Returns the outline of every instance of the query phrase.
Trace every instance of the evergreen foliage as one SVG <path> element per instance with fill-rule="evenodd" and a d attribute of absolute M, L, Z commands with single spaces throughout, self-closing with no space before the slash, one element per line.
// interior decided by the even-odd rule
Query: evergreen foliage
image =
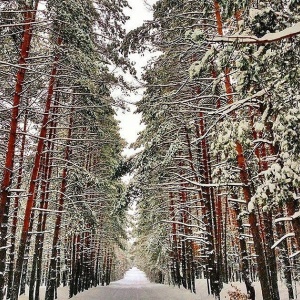
<path fill-rule="evenodd" d="M 146 125 L 135 146 L 145 148 L 136 158 L 136 172 L 134 183 L 140 190 L 138 204 L 138 239 L 135 245 L 142 257 L 148 256 L 144 266 L 150 277 L 155 273 L 155 277 L 194 290 L 194 277 L 208 278 L 208 291 L 219 298 L 222 284 L 242 278 L 246 285 L 248 297 L 255 300 L 255 292 L 251 282 L 258 276 L 261 284 L 264 299 L 279 299 L 277 279 L 277 274 L 283 274 L 290 299 L 296 297 L 292 287 L 292 277 L 298 274 L 299 229 L 299 180 L 298 129 L 299 85 L 299 33 L 288 35 L 289 29 L 299 25 L 299 5 L 294 2 L 272 1 L 159 1 L 153 6 L 154 20 L 135 30 L 135 40 L 129 33 L 126 43 L 128 49 L 137 49 L 140 41 L 140 50 L 144 49 L 145 40 L 162 54 L 149 64 L 144 76 L 146 90 L 143 98 L 138 104 L 138 109 L 143 115 L 143 121 Z M 271 40 L 266 38 L 269 33 L 274 33 Z M 158 214 L 153 217 L 153 209 Z"/>
<path fill-rule="evenodd" d="M 123 274 L 128 263 L 125 255 L 126 243 L 126 207 L 119 204 L 125 201 L 125 187 L 116 171 L 123 160 L 121 153 L 125 143 L 119 135 L 119 126 L 114 117 L 115 102 L 110 95 L 112 87 L 123 85 L 123 79 L 115 77 L 109 70 L 113 67 L 130 68 L 130 63 L 120 53 L 119 49 L 124 32 L 122 25 L 126 20 L 123 10 L 128 1 L 62 1 L 50 0 L 44 2 L 32 1 L 1 1 L 1 43 L 6 46 L 1 48 L 1 82 L 5 88 L 1 90 L 1 106 L 4 113 L 1 117 L 11 121 L 1 122 L 1 134 L 5 142 L 1 149 L 1 164 L 3 172 L 1 195 L 1 231 L 0 298 L 15 299 L 25 291 L 25 282 L 30 284 L 29 299 L 39 299 L 40 285 L 47 284 L 45 299 L 54 299 L 61 283 L 69 286 L 70 297 L 93 286 L 108 284 Z M 17 106 L 13 109 L 12 98 L 15 93 L 14 102 Z M 10 241 L 6 236 L 13 236 Z"/>

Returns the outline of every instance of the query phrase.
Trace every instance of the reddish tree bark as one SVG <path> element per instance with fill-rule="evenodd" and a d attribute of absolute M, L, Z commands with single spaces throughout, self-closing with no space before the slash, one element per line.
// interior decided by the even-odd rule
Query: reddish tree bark
<path fill-rule="evenodd" d="M 286 239 L 284 239 L 278 246 L 280 250 L 280 255 L 282 263 L 282 268 L 285 279 L 285 284 L 288 290 L 289 299 L 295 299 L 292 282 L 293 278 L 291 264 L 288 253 L 288 244 Z M 285 226 L 284 221 L 275 221 L 275 225 L 276 229 L 277 237 L 279 239 L 286 235 L 286 230 Z M 279 219 L 284 217 L 284 215 L 282 207 L 278 207 L 277 212 L 276 219 Z"/>
<path fill-rule="evenodd" d="M 267 264 L 267 259 L 264 254 L 264 251 L 262 239 L 260 235 L 258 224 L 259 223 L 256 214 L 255 209 L 251 209 L 249 212 L 249 222 L 251 231 L 253 238 L 254 246 L 257 257 L 257 262 L 258 274 L 259 278 L 262 288 L 262 292 L 264 300 L 269 300 L 280 299 L 276 297 L 274 289 L 272 294 L 272 289 L 269 283 L 270 279 Z M 245 201 L 247 206 L 250 202 L 252 197 L 251 192 L 249 185 L 249 181 L 247 172 L 246 163 L 243 152 L 242 145 L 238 142 L 236 142 L 237 159 L 240 170 L 240 177 L 243 184 L 242 188 Z M 272 276 L 276 276 L 273 273 Z"/>
<path fill-rule="evenodd" d="M 42 122 L 41 129 L 36 151 L 33 168 L 32 170 L 27 203 L 24 218 L 23 228 L 22 229 L 20 241 L 14 281 L 14 289 L 12 297 L 13 300 L 17 300 L 20 283 L 23 262 L 27 238 L 28 236 L 33 205 L 35 200 L 35 192 L 38 175 L 43 148 L 46 135 L 47 131 L 47 126 L 49 118 L 50 109 L 54 92 L 55 82 L 56 84 L 57 67 L 59 59 L 59 55 L 56 55 L 55 57 L 50 79 L 48 89 L 47 97 L 45 105 L 44 114 Z M 59 37 L 57 41 L 57 45 L 60 46 L 63 40 Z"/>
<path fill-rule="evenodd" d="M 20 47 L 20 57 L 18 63 L 20 67 L 16 75 L 16 82 L 15 91 L 12 103 L 13 107 L 11 111 L 10 130 L 5 159 L 3 178 L 1 183 L 0 218 L 0 227 L 1 232 L 0 241 L 0 299 L 4 298 L 3 291 L 5 281 L 4 278 L 6 259 L 6 253 L 8 225 L 8 219 L 10 203 L 10 193 L 9 189 L 11 185 L 13 173 L 15 152 L 17 134 L 17 130 L 19 113 L 19 109 L 26 71 L 26 60 L 29 56 L 32 36 L 32 29 L 36 16 L 36 12 L 39 1 L 35 1 L 35 6 L 31 7 L 25 5 L 23 14 L 24 18 L 24 24 L 22 36 L 22 41 Z"/>
<path fill-rule="evenodd" d="M 205 223 L 206 227 L 208 244 L 206 248 L 206 252 L 208 256 L 206 275 L 210 283 L 208 289 L 209 293 L 214 294 L 218 299 L 220 296 L 220 292 L 221 284 L 220 279 L 219 268 L 216 262 L 216 258 L 218 254 L 216 251 L 216 244 L 215 242 L 217 225 L 216 227 L 216 217 L 215 196 L 213 190 L 213 188 L 208 185 L 212 183 L 210 161 L 210 156 L 208 150 L 208 142 L 205 136 L 206 132 L 204 115 L 201 111 L 199 114 L 199 122 L 197 128 L 197 138 L 200 139 L 199 146 L 200 158 L 202 169 L 202 176 L 203 174 L 202 182 L 206 185 L 202 189 L 203 200 L 203 204 L 205 208 L 203 212 L 203 222 Z"/>
<path fill-rule="evenodd" d="M 263 211 L 263 222 L 260 221 L 261 226 L 262 230 L 262 238 L 265 251 L 265 256 L 268 260 L 268 268 L 270 274 L 277 274 L 277 270 L 275 250 L 271 248 L 274 243 L 273 220 L 272 212 L 270 208 L 269 211 Z M 266 171 L 268 168 L 268 164 L 266 160 L 267 155 L 265 145 L 263 142 L 261 145 L 255 148 L 255 154 L 258 160 L 258 166 L 259 172 Z M 254 110 L 250 106 L 250 118 L 252 130 L 253 139 L 256 140 L 262 137 L 261 133 L 256 132 L 254 128 Z M 278 298 L 280 293 L 276 292 L 278 290 L 277 281 L 277 276 L 270 276 L 269 281 L 270 279 L 270 287 L 274 290 L 273 294 Z M 263 175 L 260 180 L 264 181 Z"/>
<path fill-rule="evenodd" d="M 269 276 L 278 276 L 275 274 L 270 275 L 268 271 L 268 267 L 269 263 L 268 258 L 265 254 L 262 239 L 258 225 L 259 224 L 256 213 L 254 208 L 249 211 L 249 222 L 253 238 L 255 251 L 257 256 L 258 273 L 261 284 L 263 296 L 264 300 L 279 299 L 279 295 L 277 283 Z M 237 162 L 240 169 L 240 178 L 243 185 L 242 189 L 246 205 L 250 203 L 252 195 L 251 193 L 246 165 L 246 161 L 243 152 L 243 148 L 240 142 L 236 141 Z M 225 77 L 225 87 L 227 98 L 227 104 L 232 104 L 233 102 L 232 87 L 230 81 L 230 68 L 226 67 L 224 71 Z M 222 22 L 221 18 L 220 7 L 218 1 L 214 1 L 216 19 L 218 27 L 218 33 L 223 36 Z"/>
<path fill-rule="evenodd" d="M 172 231 L 171 229 L 172 237 L 171 241 L 172 255 L 172 275 L 174 282 L 175 285 L 178 285 L 179 288 L 181 284 L 180 277 L 180 266 L 178 254 L 178 250 L 177 231 L 177 227 L 175 221 L 176 221 L 175 216 L 175 206 L 174 195 L 171 191 L 169 194 L 170 203 L 169 208 L 171 221 L 173 222 L 172 225 Z"/>
<path fill-rule="evenodd" d="M 64 206 L 65 195 L 67 183 L 67 178 L 68 164 L 70 157 L 71 150 L 70 147 L 70 142 L 73 123 L 73 109 L 72 109 L 70 117 L 68 133 L 67 134 L 67 144 L 65 150 L 64 159 L 66 163 L 63 169 L 62 174 L 62 180 L 60 190 L 60 194 L 58 203 L 57 208 L 58 210 L 55 223 L 54 235 L 53 237 L 51 258 L 49 268 L 48 277 L 45 300 L 54 300 L 54 293 L 56 284 L 57 270 L 57 262 L 58 244 L 62 217 L 62 213 Z"/>
<path fill-rule="evenodd" d="M 244 233 L 243 221 L 241 217 L 239 216 L 241 212 L 241 210 L 238 203 L 234 203 L 234 205 L 233 209 L 235 215 L 234 217 L 236 221 L 236 227 L 238 231 L 239 234 L 237 242 L 239 243 L 242 259 L 241 263 L 242 271 L 242 277 L 245 283 L 248 295 L 249 295 L 249 299 L 254 300 L 255 300 L 255 290 L 252 284 L 250 276 L 250 268 L 248 259 L 249 255 L 248 251 L 247 250 L 247 245 L 245 240 Z M 239 198 L 235 195 L 233 195 L 233 200 Z"/>
<path fill-rule="evenodd" d="M 14 267 L 15 257 L 15 250 L 16 234 L 18 219 L 18 213 L 20 196 L 19 195 L 20 191 L 16 192 L 18 193 L 16 197 L 15 198 L 13 218 L 11 232 L 11 242 L 9 267 L 7 285 L 7 299 L 10 299 L 11 294 L 12 290 Z M 20 152 L 20 156 L 18 170 L 18 176 L 16 188 L 18 190 L 20 190 L 22 185 L 23 164 L 24 160 L 24 155 L 26 139 L 27 125 L 27 111 L 25 112 L 24 121 L 23 133 Z"/>
<path fill-rule="evenodd" d="M 37 229 L 37 233 L 35 241 L 35 246 L 32 265 L 30 285 L 29 292 L 29 300 L 39 299 L 39 288 L 41 284 L 41 274 L 42 260 L 44 237 L 45 236 L 44 232 L 46 228 L 46 222 L 48 214 L 47 210 L 48 208 L 49 201 L 48 201 L 50 193 L 49 192 L 50 180 L 52 176 L 52 167 L 53 157 L 54 143 L 52 139 L 56 136 L 57 117 L 58 107 L 58 96 L 56 95 L 54 106 L 51 113 L 52 117 L 50 124 L 50 128 L 48 136 L 48 141 L 44 147 L 46 151 L 44 155 L 43 162 L 43 175 L 41 187 L 41 194 L 40 196 L 41 200 L 39 206 L 41 210 L 38 216 Z"/>

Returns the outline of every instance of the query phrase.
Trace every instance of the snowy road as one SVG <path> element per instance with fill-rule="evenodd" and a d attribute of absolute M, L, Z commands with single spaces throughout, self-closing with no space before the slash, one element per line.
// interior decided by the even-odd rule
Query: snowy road
<path fill-rule="evenodd" d="M 186 290 L 182 289 L 175 288 L 164 285 L 157 284 L 153 284 L 149 282 L 144 273 L 136 268 L 132 268 L 127 272 L 122 280 L 116 282 L 112 282 L 111 285 L 104 287 L 99 287 L 88 290 L 83 293 L 78 295 L 71 299 L 82 300 L 184 300 L 195 300 L 208 299 L 205 297 L 202 298 L 199 294 L 196 295 Z"/>
<path fill-rule="evenodd" d="M 196 295 L 183 288 L 174 287 L 166 285 L 150 283 L 146 277 L 144 272 L 141 271 L 136 268 L 133 268 L 126 272 L 123 279 L 112 283 L 108 286 L 101 286 L 93 288 L 78 294 L 70 299 L 79 300 L 213 300 L 213 296 L 207 296 L 205 284 L 199 288 Z M 69 300 L 69 294 L 68 287 L 58 287 L 58 300 Z M 40 289 L 41 300 L 44 300 L 45 291 L 45 287 Z M 19 297 L 19 300 L 28 300 L 28 288 L 26 294 Z M 202 290 L 206 292 L 201 292 Z"/>
<path fill-rule="evenodd" d="M 123 279 L 112 283 L 108 286 L 92 288 L 77 295 L 71 298 L 73 300 L 214 300 L 213 296 L 207 294 L 206 280 L 196 280 L 196 286 L 197 294 L 194 294 L 183 288 L 179 289 L 175 287 L 159 284 L 154 284 L 149 282 L 144 273 L 136 268 L 133 268 L 126 272 Z M 238 287 L 240 289 L 245 293 L 245 284 L 238 282 L 228 284 L 224 284 L 224 287 L 221 293 L 221 299 L 225 300 L 229 299 L 228 291 L 232 290 L 232 286 Z M 58 287 L 58 300 L 69 300 L 68 287 Z M 289 300 L 286 288 L 283 282 L 279 281 L 280 297 L 281 300 Z M 261 290 L 259 282 L 255 282 L 254 285 L 256 292 L 256 300 L 262 300 Z M 18 300 L 28 300 L 28 289 L 26 295 L 22 295 Z M 44 300 L 45 288 L 41 288 L 41 300 Z M 300 291 L 300 286 L 297 286 L 297 290 Z M 300 295 L 298 292 L 298 299 Z"/>

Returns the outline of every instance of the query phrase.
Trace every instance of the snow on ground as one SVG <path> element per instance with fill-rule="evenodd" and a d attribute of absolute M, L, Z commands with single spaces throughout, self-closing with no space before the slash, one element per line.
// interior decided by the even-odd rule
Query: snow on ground
<path fill-rule="evenodd" d="M 112 283 L 112 284 L 117 286 L 120 285 L 121 287 L 124 286 L 129 285 L 142 286 L 151 284 L 147 277 L 146 277 L 145 273 L 141 271 L 135 267 L 133 267 L 133 268 L 126 272 L 123 279 L 120 280 Z"/>
<path fill-rule="evenodd" d="M 234 287 L 238 288 L 242 293 L 246 294 L 246 288 L 244 282 L 233 282 L 228 284 L 224 284 L 220 296 L 221 300 L 228 300 L 230 299 L 228 293 L 230 291 L 234 291 Z M 282 280 L 279 280 L 278 283 L 280 296 L 280 300 L 289 300 L 287 288 Z M 256 296 L 256 300 L 263 300 L 260 283 L 258 282 L 253 282 L 253 285 L 255 289 Z M 196 289 L 197 289 L 197 293 L 204 293 L 201 291 L 204 291 L 206 287 L 205 282 L 204 280 L 197 280 Z M 300 299 L 300 287 L 298 283 L 297 285 L 293 286 L 294 292 L 297 296 L 296 299 Z M 211 298 L 207 297 L 209 298 L 203 298 L 203 300 L 210 300 Z"/>
<path fill-rule="evenodd" d="M 145 273 L 134 267 L 126 272 L 124 278 L 118 281 L 112 283 L 108 286 L 92 288 L 76 295 L 71 299 L 78 300 L 161 300 L 213 300 L 213 298 L 208 298 L 199 294 L 194 294 L 184 289 L 179 289 L 176 287 L 171 287 L 166 285 L 150 283 L 146 277 Z M 60 287 L 58 290 L 58 300 L 65 300 L 69 299 L 68 294 L 68 289 L 64 287 Z M 18 299 L 22 300 L 28 300 L 28 291 L 26 292 L 27 296 L 23 295 Z M 44 299 L 45 290 L 44 287 L 41 291 L 41 300 Z"/>
<path fill-rule="evenodd" d="M 108 286 L 92 288 L 76 295 L 71 299 L 78 300 L 214 300 L 214 297 L 207 295 L 207 291 L 206 280 L 197 280 L 196 283 L 197 294 L 194 294 L 189 291 L 182 288 L 159 284 L 150 283 L 145 274 L 145 273 L 134 267 L 126 272 L 123 279 L 113 282 Z M 228 291 L 233 289 L 233 285 L 245 293 L 245 283 L 236 282 L 228 284 L 224 284 L 224 287 L 221 293 L 221 300 L 229 300 Z M 58 300 L 65 300 L 69 299 L 67 287 L 60 287 L 58 290 Z M 279 283 L 281 300 L 288 300 L 287 290 L 281 280 Z M 256 294 L 256 300 L 262 300 L 262 297 L 259 282 L 254 283 Z M 23 295 L 18 299 L 23 300 L 28 300 L 28 290 L 25 295 Z M 44 300 L 45 288 L 41 288 L 41 300 Z M 298 286 L 298 291 L 296 291 L 299 298 L 300 292 L 300 287 Z"/>

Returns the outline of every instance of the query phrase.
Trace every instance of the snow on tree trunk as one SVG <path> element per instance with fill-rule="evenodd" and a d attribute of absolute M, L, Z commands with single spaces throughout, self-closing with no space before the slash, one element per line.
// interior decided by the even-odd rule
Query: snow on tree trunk
<path fill-rule="evenodd" d="M 32 170 L 30 184 L 28 194 L 28 199 L 26 207 L 23 226 L 19 245 L 17 262 L 16 263 L 17 268 L 16 268 L 14 280 L 14 291 L 12 296 L 12 300 L 17 300 L 18 296 L 24 258 L 24 254 L 26 249 L 27 238 L 28 236 L 31 219 L 32 210 L 35 199 L 36 191 L 35 191 L 38 175 L 42 153 L 47 132 L 47 128 L 49 117 L 50 110 L 56 82 L 57 69 L 57 65 L 59 60 L 59 56 L 55 56 L 53 66 L 50 77 L 48 89 L 47 98 L 45 104 L 43 120 L 42 121 L 39 139 L 36 150 L 34 165 Z M 62 42 L 62 38 L 58 38 L 57 45 L 60 46 Z"/>
<path fill-rule="evenodd" d="M 5 272 L 8 224 L 8 218 L 10 203 L 10 192 L 9 190 L 11 186 L 14 166 L 15 151 L 17 135 L 17 130 L 19 114 L 19 110 L 25 78 L 27 64 L 26 60 L 29 56 L 32 36 L 32 28 L 35 20 L 37 7 L 39 1 L 35 1 L 35 5 L 31 7 L 25 5 L 23 14 L 24 22 L 22 37 L 22 41 L 20 47 L 20 57 L 18 63 L 20 67 L 16 75 L 16 83 L 12 106 L 10 126 L 10 131 L 5 160 L 5 164 L 1 186 L 0 220 L 1 231 L 0 242 L 0 298 L 4 298 L 3 290 L 5 282 L 4 276 Z"/>

